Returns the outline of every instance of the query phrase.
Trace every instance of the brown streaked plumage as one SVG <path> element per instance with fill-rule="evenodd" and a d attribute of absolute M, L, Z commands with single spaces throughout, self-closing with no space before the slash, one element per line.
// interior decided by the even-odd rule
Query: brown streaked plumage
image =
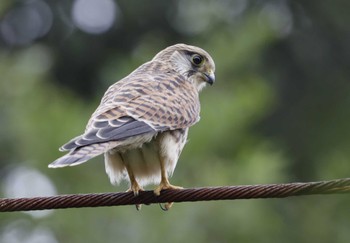
<path fill-rule="evenodd" d="M 215 65 L 209 54 L 200 48 L 183 44 L 178 44 L 169 47 L 160 52 L 150 61 L 142 65 L 130 74 L 118 82 L 110 86 L 103 97 L 100 104 L 91 117 L 83 134 L 74 138 L 59 149 L 70 152 L 49 165 L 50 168 L 78 165 L 104 152 L 106 171 L 113 185 L 125 179 L 130 181 L 130 189 L 136 196 L 143 186 L 150 184 L 160 184 L 154 191 L 157 196 L 162 189 L 180 189 L 169 184 L 168 177 L 173 173 L 178 159 L 187 139 L 188 128 L 199 121 L 200 104 L 198 95 L 200 90 L 204 87 L 206 83 L 213 84 L 214 80 Z"/>

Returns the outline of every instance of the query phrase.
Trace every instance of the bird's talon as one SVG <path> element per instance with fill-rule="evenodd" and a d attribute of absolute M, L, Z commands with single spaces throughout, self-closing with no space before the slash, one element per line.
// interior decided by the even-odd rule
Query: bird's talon
<path fill-rule="evenodd" d="M 169 203 L 165 203 L 164 206 L 161 204 L 159 204 L 161 209 L 164 211 L 167 211 L 172 207 L 173 203 L 174 202 L 167 202 Z"/>
<path fill-rule="evenodd" d="M 141 204 L 136 204 L 135 206 L 137 211 L 140 211 L 142 206 Z"/>
<path fill-rule="evenodd" d="M 126 192 L 133 192 L 133 193 L 135 197 L 138 196 L 140 191 L 144 191 L 144 189 L 138 185 L 135 186 L 135 185 L 131 186 Z"/>
<path fill-rule="evenodd" d="M 157 196 L 159 196 L 161 191 L 167 189 L 175 190 L 179 190 L 183 189 L 183 187 L 171 185 L 170 183 L 162 183 L 157 187 L 155 188 L 154 193 Z"/>

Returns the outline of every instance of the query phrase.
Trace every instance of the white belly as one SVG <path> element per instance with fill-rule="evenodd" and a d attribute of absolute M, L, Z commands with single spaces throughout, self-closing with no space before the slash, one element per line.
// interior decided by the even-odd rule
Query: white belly
<path fill-rule="evenodd" d="M 160 169 L 161 159 L 164 161 L 164 165 L 169 177 L 173 174 L 179 157 L 187 139 L 188 129 L 183 130 L 168 131 L 159 134 L 151 139 L 151 140 L 137 146 L 130 146 L 130 149 L 123 147 L 122 149 L 117 147 L 105 153 L 105 161 L 106 171 L 110 179 L 112 184 L 119 184 L 123 179 L 129 181 L 128 175 L 126 169 L 127 164 L 134 175 L 136 180 L 142 187 L 151 184 L 159 184 L 161 179 L 161 173 Z"/>

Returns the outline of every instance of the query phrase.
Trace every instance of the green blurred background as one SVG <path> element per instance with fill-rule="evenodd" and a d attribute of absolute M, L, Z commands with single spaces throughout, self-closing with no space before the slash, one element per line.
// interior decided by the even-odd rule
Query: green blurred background
<path fill-rule="evenodd" d="M 190 187 L 325 180 L 350 176 L 350 30 L 350 2 L 339 0 L 309 1 L 293 0 L 185 0 L 175 1 L 95 0 L 53 1 L 37 0 L 19 1 L 1 0 L 0 8 L 0 197 L 40 196 L 57 194 L 123 191 L 127 189 L 127 184 L 113 188 L 105 174 L 102 156 L 80 166 L 60 169 L 48 169 L 47 165 L 61 155 L 56 148 L 84 130 L 87 121 L 107 87 L 126 75 L 167 46 L 180 42 L 200 46 L 211 54 L 217 65 L 217 81 L 214 86 L 206 88 L 201 95 L 201 122 L 190 130 L 189 141 L 184 150 L 172 179 L 172 184 Z M 350 242 L 350 195 L 335 195 L 275 199 L 188 203 L 175 204 L 171 211 L 165 213 L 156 205 L 144 206 L 139 213 L 132 207 L 73 209 L 24 213 L 0 213 L 0 242 L 8 243 L 107 242 Z"/>

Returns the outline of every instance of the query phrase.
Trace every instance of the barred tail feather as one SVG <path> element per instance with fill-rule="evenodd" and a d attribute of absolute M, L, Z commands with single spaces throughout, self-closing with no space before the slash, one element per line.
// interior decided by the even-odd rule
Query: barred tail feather
<path fill-rule="evenodd" d="M 59 158 L 47 166 L 50 168 L 57 168 L 69 166 L 73 166 L 81 164 L 97 156 L 118 145 L 118 142 L 109 142 L 105 143 L 101 143 L 85 146 L 72 150 L 67 154 Z"/>

